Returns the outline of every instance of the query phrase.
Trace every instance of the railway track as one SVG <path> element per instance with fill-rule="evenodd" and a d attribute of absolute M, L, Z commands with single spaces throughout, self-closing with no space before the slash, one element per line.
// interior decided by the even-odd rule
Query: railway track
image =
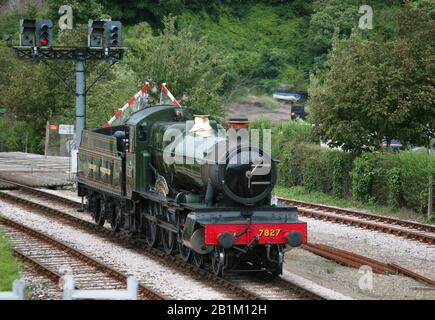
<path fill-rule="evenodd" d="M 209 286 L 212 285 L 226 291 L 237 299 L 257 300 L 262 299 L 324 299 L 324 298 L 312 292 L 294 285 L 283 279 L 279 278 L 272 282 L 268 283 L 260 279 L 247 276 L 243 277 L 224 279 L 216 276 L 207 270 L 185 262 L 180 257 L 168 255 L 162 251 L 148 246 L 139 239 L 134 239 L 126 235 L 98 225 L 75 214 L 64 212 L 67 210 L 60 210 L 55 207 L 48 204 L 53 201 L 64 204 L 71 209 L 77 210 L 81 207 L 79 202 L 70 199 L 27 186 L 10 181 L 6 181 L 14 184 L 21 194 L 14 194 L 13 191 L 0 191 L 0 198 L 11 203 L 23 206 L 33 211 L 37 209 L 39 213 L 87 231 L 95 232 L 108 238 L 118 244 L 145 255 L 153 260 L 157 260 L 163 264 L 182 271 L 183 273 L 187 273 L 194 278 L 205 283 Z M 29 199 L 29 195 L 39 197 L 39 202 Z M 243 278 L 244 281 L 238 281 Z"/>
<path fill-rule="evenodd" d="M 337 223 L 339 223 L 395 235 L 406 238 L 430 244 L 435 244 L 435 226 L 404 220 L 367 213 L 359 211 L 339 208 L 283 198 L 279 197 L 278 200 L 285 204 L 294 205 L 298 207 L 299 215 L 307 217 Z"/>
<path fill-rule="evenodd" d="M 14 244 L 13 251 L 18 258 L 30 264 L 38 271 L 55 283 L 59 283 L 65 271 L 71 272 L 75 278 L 78 289 L 124 289 L 126 285 L 127 276 L 117 271 L 113 268 L 66 244 L 24 225 L 0 215 L 0 224 L 5 233 L 11 238 Z M 140 284 L 139 287 L 139 298 L 148 300 L 161 300 L 166 299 L 158 293 Z"/>
<path fill-rule="evenodd" d="M 309 243 L 303 246 L 305 249 L 318 255 L 328 259 L 333 260 L 339 263 L 350 267 L 359 268 L 362 266 L 370 266 L 375 273 L 383 274 L 392 273 L 401 273 L 423 283 L 435 286 L 435 280 L 431 279 L 400 266 L 394 263 L 386 263 L 370 258 L 348 251 L 321 244 L 315 244 Z"/>

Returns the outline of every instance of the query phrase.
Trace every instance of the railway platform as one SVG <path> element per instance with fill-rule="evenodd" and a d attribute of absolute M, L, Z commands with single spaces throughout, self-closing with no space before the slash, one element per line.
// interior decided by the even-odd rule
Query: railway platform
<path fill-rule="evenodd" d="M 49 156 L 20 152 L 0 152 L 0 179 L 5 179 L 28 185 L 35 187 L 60 188 L 65 187 L 70 187 L 74 184 L 73 176 L 70 171 L 70 157 L 61 157 Z M 0 189 L 9 189 L 14 187 L 9 184 L 0 181 Z"/>

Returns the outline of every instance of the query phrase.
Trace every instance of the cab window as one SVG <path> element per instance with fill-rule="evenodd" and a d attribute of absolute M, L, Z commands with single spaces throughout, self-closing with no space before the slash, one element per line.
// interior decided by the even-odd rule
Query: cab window
<path fill-rule="evenodd" d="M 147 129 L 145 124 L 144 124 L 140 126 L 139 125 L 138 132 L 138 140 L 141 142 L 145 142 L 147 139 Z"/>

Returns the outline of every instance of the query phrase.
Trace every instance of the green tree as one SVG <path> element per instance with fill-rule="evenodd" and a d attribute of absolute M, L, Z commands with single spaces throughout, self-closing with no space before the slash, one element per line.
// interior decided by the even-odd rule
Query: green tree
<path fill-rule="evenodd" d="M 171 91 L 179 100 L 197 110 L 203 111 L 220 118 L 223 114 L 219 91 L 222 85 L 222 71 L 220 67 L 218 58 L 208 47 L 204 38 L 194 39 L 190 31 L 186 29 L 176 30 L 174 17 L 164 18 L 164 30 L 156 36 L 147 36 L 147 26 L 143 24 L 135 26 L 130 32 L 130 40 L 126 43 L 131 49 L 126 61 L 143 81 L 151 79 L 155 85 L 166 82 Z"/>
<path fill-rule="evenodd" d="M 394 138 L 406 143 L 428 145 L 430 136 L 434 134 L 435 122 L 435 93 L 433 83 L 434 66 L 433 59 L 433 35 L 435 31 L 435 24 L 433 23 L 434 5 L 428 1 L 420 1 L 419 3 L 407 4 L 397 16 L 398 30 L 403 30 L 396 39 L 388 41 L 365 40 L 356 32 L 347 40 L 337 40 L 327 60 L 328 69 L 325 74 L 323 82 L 313 77 L 310 87 L 310 109 L 316 133 L 324 140 L 330 140 L 330 145 L 358 152 L 365 149 L 379 148 L 380 142 L 385 138 L 389 141 Z"/>

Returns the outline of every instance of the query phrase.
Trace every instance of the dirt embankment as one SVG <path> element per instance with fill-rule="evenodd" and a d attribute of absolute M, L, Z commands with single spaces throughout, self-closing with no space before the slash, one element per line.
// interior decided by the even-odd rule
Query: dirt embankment
<path fill-rule="evenodd" d="M 290 106 L 288 105 L 280 104 L 280 106 L 276 108 L 272 108 L 268 106 L 259 103 L 239 102 L 233 102 L 226 105 L 227 113 L 227 118 L 246 117 L 251 121 L 257 118 L 261 117 L 265 117 L 271 119 L 273 125 L 280 122 L 290 120 Z"/>

